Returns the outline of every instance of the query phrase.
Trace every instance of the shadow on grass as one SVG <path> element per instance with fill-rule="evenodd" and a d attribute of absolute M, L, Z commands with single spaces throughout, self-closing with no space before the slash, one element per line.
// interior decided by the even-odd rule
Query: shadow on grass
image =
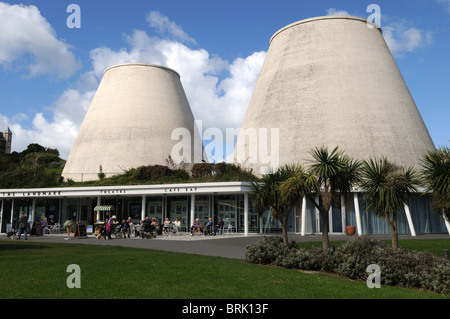
<path fill-rule="evenodd" d="M 48 249 L 52 248 L 51 246 L 43 244 L 31 243 L 26 243 L 22 241 L 21 242 L 9 241 L 0 240 L 0 251 L 15 250 L 37 249 Z"/>

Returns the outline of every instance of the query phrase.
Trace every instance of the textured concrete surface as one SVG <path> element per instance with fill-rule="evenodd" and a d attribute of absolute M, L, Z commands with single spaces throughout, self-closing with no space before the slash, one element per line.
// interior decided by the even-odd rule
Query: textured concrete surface
<path fill-rule="evenodd" d="M 267 143 L 258 136 L 259 148 L 266 146 L 269 156 L 272 149 L 279 150 L 279 164 L 300 163 L 307 166 L 312 158 L 309 152 L 312 148 L 324 145 L 331 149 L 337 146 L 351 156 L 358 159 L 384 156 L 393 161 L 406 166 L 416 165 L 424 152 L 434 149 L 434 145 L 415 103 L 378 27 L 368 28 L 365 19 L 348 16 L 330 16 L 303 20 L 292 24 L 276 32 L 272 39 L 242 126 L 244 132 L 250 129 L 279 128 L 279 145 L 272 145 L 269 138 Z M 260 152 L 257 157 L 258 162 L 252 165 L 249 155 L 251 149 L 248 141 L 244 141 L 245 134 L 241 134 L 235 149 L 235 157 L 246 152 L 245 161 L 258 174 L 263 173 L 260 167 L 271 166 L 273 161 L 265 160 Z"/>
<path fill-rule="evenodd" d="M 194 161 L 193 153 L 195 149 L 194 138 L 200 134 L 194 134 L 194 118 L 178 74 L 173 70 L 159 66 L 134 63 L 113 66 L 105 70 L 104 75 L 78 133 L 62 175 L 66 178 L 71 178 L 76 181 L 98 179 L 99 166 L 102 165 L 102 172 L 108 176 L 122 173 L 126 170 L 144 165 L 166 165 L 166 160 L 171 153 L 173 147 L 182 139 L 177 134 L 172 141 L 172 132 L 179 127 L 190 135 L 186 145 L 192 146 L 182 154 L 190 164 Z M 198 137 L 197 144 L 200 155 L 201 162 L 202 141 Z"/>

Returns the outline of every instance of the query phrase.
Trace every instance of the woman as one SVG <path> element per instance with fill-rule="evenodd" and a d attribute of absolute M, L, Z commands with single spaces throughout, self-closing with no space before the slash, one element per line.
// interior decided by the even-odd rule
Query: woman
<path fill-rule="evenodd" d="M 106 228 L 107 232 L 107 237 L 108 239 L 112 239 L 111 236 L 112 231 L 114 227 L 114 223 L 116 219 L 116 216 L 112 216 L 107 222 Z"/>
<path fill-rule="evenodd" d="M 130 238 L 130 234 L 131 234 L 132 227 L 134 227 L 134 225 L 132 221 L 131 217 L 128 217 L 128 218 L 126 222 L 128 225 L 128 238 Z"/>
<path fill-rule="evenodd" d="M 66 229 L 67 231 L 67 235 L 68 237 L 64 239 L 69 240 L 70 238 L 70 230 L 73 225 L 73 218 L 69 220 L 66 220 L 64 224 L 63 225 Z"/>
<path fill-rule="evenodd" d="M 181 223 L 178 217 L 177 217 L 175 222 L 174 223 L 174 227 L 173 231 L 178 234 L 179 230 L 180 232 Z"/>
<path fill-rule="evenodd" d="M 195 222 L 191 228 L 191 236 L 194 236 L 195 231 L 197 230 L 199 233 L 200 236 L 201 232 L 200 234 L 201 230 L 201 224 L 199 223 L 199 219 L 197 218 Z"/>

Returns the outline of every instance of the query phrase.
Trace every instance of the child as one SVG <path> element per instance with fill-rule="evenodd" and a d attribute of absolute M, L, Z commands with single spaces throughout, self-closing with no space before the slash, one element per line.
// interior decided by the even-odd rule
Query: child
<path fill-rule="evenodd" d="M 170 236 L 169 228 L 171 224 L 171 222 L 167 216 L 166 219 L 164 222 L 164 233 L 169 236 Z"/>

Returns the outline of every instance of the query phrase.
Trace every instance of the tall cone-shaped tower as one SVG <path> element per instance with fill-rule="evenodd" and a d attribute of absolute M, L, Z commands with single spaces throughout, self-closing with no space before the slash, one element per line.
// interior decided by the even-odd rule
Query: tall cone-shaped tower
<path fill-rule="evenodd" d="M 180 151 L 184 157 L 186 163 L 193 163 L 196 159 L 193 152 L 203 150 L 201 139 L 195 127 L 193 115 L 180 81 L 179 74 L 173 70 L 165 67 L 147 64 L 132 63 L 112 66 L 105 70 L 104 75 L 82 124 L 62 174 L 64 178 L 70 178 L 76 181 L 96 180 L 100 171 L 107 176 L 123 173 L 125 170 L 145 165 L 166 165 L 166 161 L 174 148 L 183 138 L 188 145 Z"/>
<path fill-rule="evenodd" d="M 275 169 L 277 165 L 299 163 L 308 166 L 312 158 L 309 152 L 312 148 L 323 145 L 331 150 L 337 146 L 353 158 L 360 159 L 385 156 L 392 161 L 405 166 L 417 166 L 424 152 L 434 149 L 434 144 L 391 53 L 386 44 L 379 27 L 361 18 L 348 16 L 328 16 L 303 20 L 284 27 L 272 36 L 267 54 L 250 102 L 235 149 L 234 158 L 252 166 L 255 174 L 263 174 L 269 166 Z M 252 135 L 256 130 L 257 140 Z"/>

